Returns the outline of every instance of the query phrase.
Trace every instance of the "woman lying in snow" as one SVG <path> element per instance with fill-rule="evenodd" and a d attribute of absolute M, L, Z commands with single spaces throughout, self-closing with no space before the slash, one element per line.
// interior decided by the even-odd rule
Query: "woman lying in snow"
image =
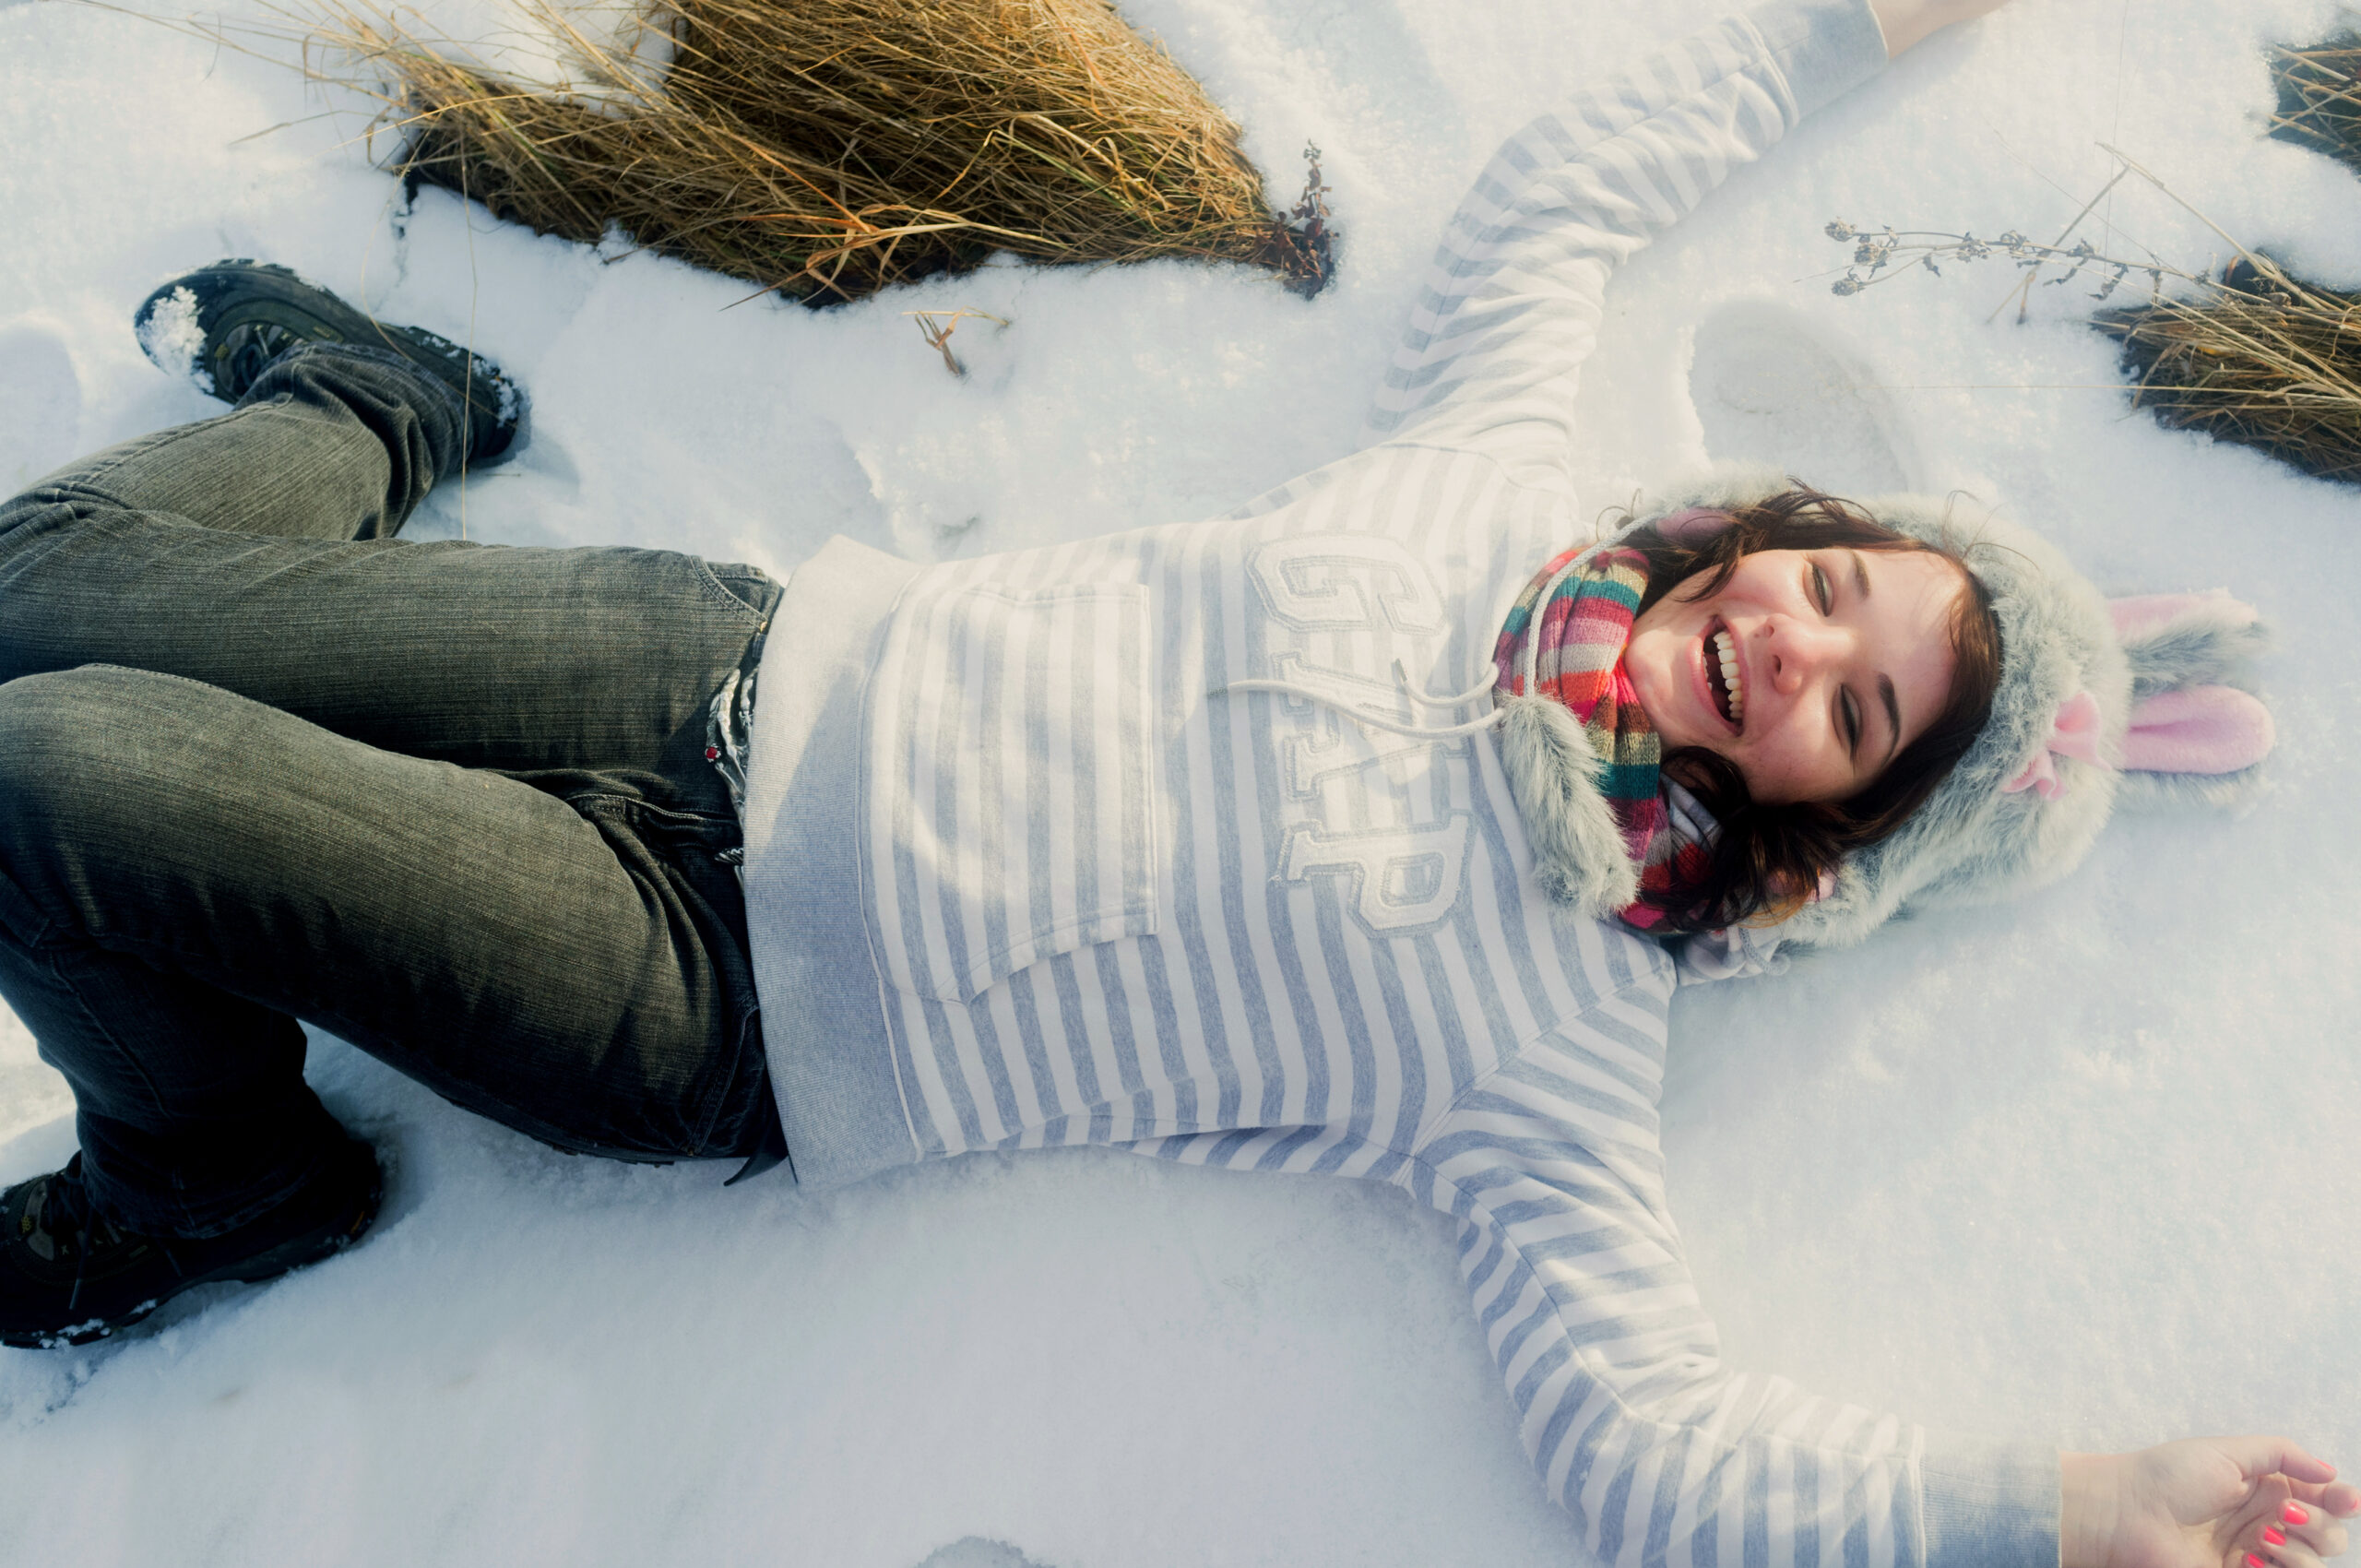
<path fill-rule="evenodd" d="M 2250 648 L 2252 615 L 2217 597 L 2105 604 L 2053 550 L 1994 521 L 1948 534 L 1940 504 L 1901 496 L 1857 508 L 1770 478 L 1729 478 L 1649 509 L 1609 546 L 1580 551 L 1567 414 L 1611 267 L 1795 124 L 1931 30 L 1998 0 L 1766 0 L 1535 120 L 1492 160 L 1451 227 L 1361 450 L 1224 519 L 926 569 L 838 540 L 778 585 L 754 570 L 641 550 L 515 551 L 392 538 L 433 482 L 509 446 L 519 410 L 506 381 L 434 338 L 375 325 L 281 270 L 222 263 L 160 289 L 139 318 L 151 354 L 196 371 L 236 411 L 101 453 L 0 510 L 0 989 L 76 1092 L 82 1150 L 64 1170 L 10 1189 L 0 1225 L 0 1339 L 30 1347 L 99 1337 L 196 1282 L 266 1278 L 348 1244 L 376 1212 L 378 1168 L 304 1087 L 299 1016 L 347 1037 L 462 1104 L 564 1147 L 628 1159 L 734 1156 L 818 1187 L 967 1150 L 1109 1142 L 1178 1160 L 1391 1181 L 1458 1219 L 1464 1270 L 1539 1473 L 1598 1555 L 1615 1561 L 2309 1566 L 2342 1550 L 2361 1494 L 2285 1439 L 2197 1440 L 2118 1456 L 1966 1444 L 1721 1367 L 1664 1201 L 1655 1111 L 1674 984 L 1761 968 L 1773 946 L 1854 943 L 1899 909 L 2007 892 L 2067 870 L 2142 767 L 2231 788 L 2268 744 L 2268 716 L 2219 680 Z"/>

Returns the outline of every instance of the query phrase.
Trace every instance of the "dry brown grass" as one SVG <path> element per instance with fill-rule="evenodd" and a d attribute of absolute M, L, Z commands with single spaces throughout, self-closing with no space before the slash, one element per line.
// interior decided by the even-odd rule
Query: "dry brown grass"
<path fill-rule="evenodd" d="M 2306 47 L 2283 47 L 2275 50 L 2272 66 L 2278 97 L 2272 135 L 2321 151 L 2361 171 L 2361 34 L 2344 31 Z"/>
<path fill-rule="evenodd" d="M 646 24 L 670 33 L 674 61 L 660 73 L 541 6 L 538 19 L 562 35 L 574 92 L 516 84 L 333 0 L 321 73 L 377 94 L 400 141 L 395 170 L 463 193 L 538 231 L 594 243 L 613 224 L 638 244 L 816 304 L 862 295 L 891 283 L 971 267 L 998 249 L 1046 263 L 1184 257 L 1267 267 L 1302 292 L 1315 291 L 1328 273 L 1325 214 L 1313 193 L 1295 222 L 1275 216 L 1231 123 L 1192 77 L 1100 0 L 671 0 Z"/>
<path fill-rule="evenodd" d="M 2361 482 L 2361 299 L 2298 280 L 2265 256 L 2248 255 L 2232 264 L 2218 279 L 2180 297 L 2160 296 L 2144 304 L 2102 311 L 2093 318 L 2097 328 L 2121 340 L 2126 369 L 2134 376 L 2133 402 L 2169 427 L 2192 429 L 2263 450 L 2309 473 L 2348 482 Z"/>
<path fill-rule="evenodd" d="M 2122 341 L 2125 368 L 2135 376 L 2134 401 L 2164 423 L 2260 448 L 2311 474 L 2361 483 L 2361 297 L 2299 279 L 2268 256 L 2240 248 L 2240 255 L 2215 279 L 2140 306 L 2100 312 L 2094 325 Z M 2344 31 L 2310 45 L 2276 49 L 2272 64 L 2277 102 L 2272 135 L 2323 152 L 2361 172 L 2361 35 Z"/>

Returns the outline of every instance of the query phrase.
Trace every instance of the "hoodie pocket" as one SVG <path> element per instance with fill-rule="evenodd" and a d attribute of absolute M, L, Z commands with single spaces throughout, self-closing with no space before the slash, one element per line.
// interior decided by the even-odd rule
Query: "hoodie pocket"
<path fill-rule="evenodd" d="M 965 1003 L 1020 969 L 1076 948 L 1156 932 L 1158 860 L 1149 593 L 1141 585 L 1104 584 L 1020 589 L 1000 585 L 958 589 L 918 600 L 898 612 L 873 682 L 867 737 L 864 859 L 872 940 L 891 984 L 918 997 Z"/>

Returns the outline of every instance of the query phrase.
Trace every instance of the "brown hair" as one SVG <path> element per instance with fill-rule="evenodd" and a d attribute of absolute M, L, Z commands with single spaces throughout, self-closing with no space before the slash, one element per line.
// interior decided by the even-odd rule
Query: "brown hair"
<path fill-rule="evenodd" d="M 1732 525 L 1692 545 L 1669 540 L 1649 527 L 1621 540 L 1647 556 L 1649 578 L 1640 614 L 1702 572 L 1708 578 L 1688 597 L 1703 598 L 1721 589 L 1745 556 L 1763 551 L 1846 548 L 1872 552 L 1923 552 L 1940 556 L 1957 568 L 1964 585 L 1949 631 L 1956 665 L 1948 701 L 1925 731 L 1901 750 L 1872 782 L 1845 801 L 1757 805 L 1735 763 L 1703 747 L 1683 747 L 1664 758 L 1664 775 L 1691 791 L 1720 826 L 1703 873 L 1677 881 L 1659 902 L 1667 916 L 1660 932 L 1715 930 L 1744 922 L 1774 923 L 1798 910 L 1850 852 L 1887 838 L 1930 796 L 1977 738 L 1989 716 L 2000 672 L 2000 638 L 1989 595 L 1955 544 L 1925 540 L 1881 524 L 1850 502 L 1801 486 L 1726 512 Z"/>

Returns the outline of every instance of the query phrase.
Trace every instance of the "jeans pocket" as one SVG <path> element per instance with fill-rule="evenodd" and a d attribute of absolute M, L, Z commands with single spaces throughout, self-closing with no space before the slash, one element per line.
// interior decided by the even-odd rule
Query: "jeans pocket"
<path fill-rule="evenodd" d="M 698 558 L 699 568 L 711 586 L 753 613 L 766 625 L 783 592 L 783 586 L 758 568 L 740 563 L 716 563 Z"/>

